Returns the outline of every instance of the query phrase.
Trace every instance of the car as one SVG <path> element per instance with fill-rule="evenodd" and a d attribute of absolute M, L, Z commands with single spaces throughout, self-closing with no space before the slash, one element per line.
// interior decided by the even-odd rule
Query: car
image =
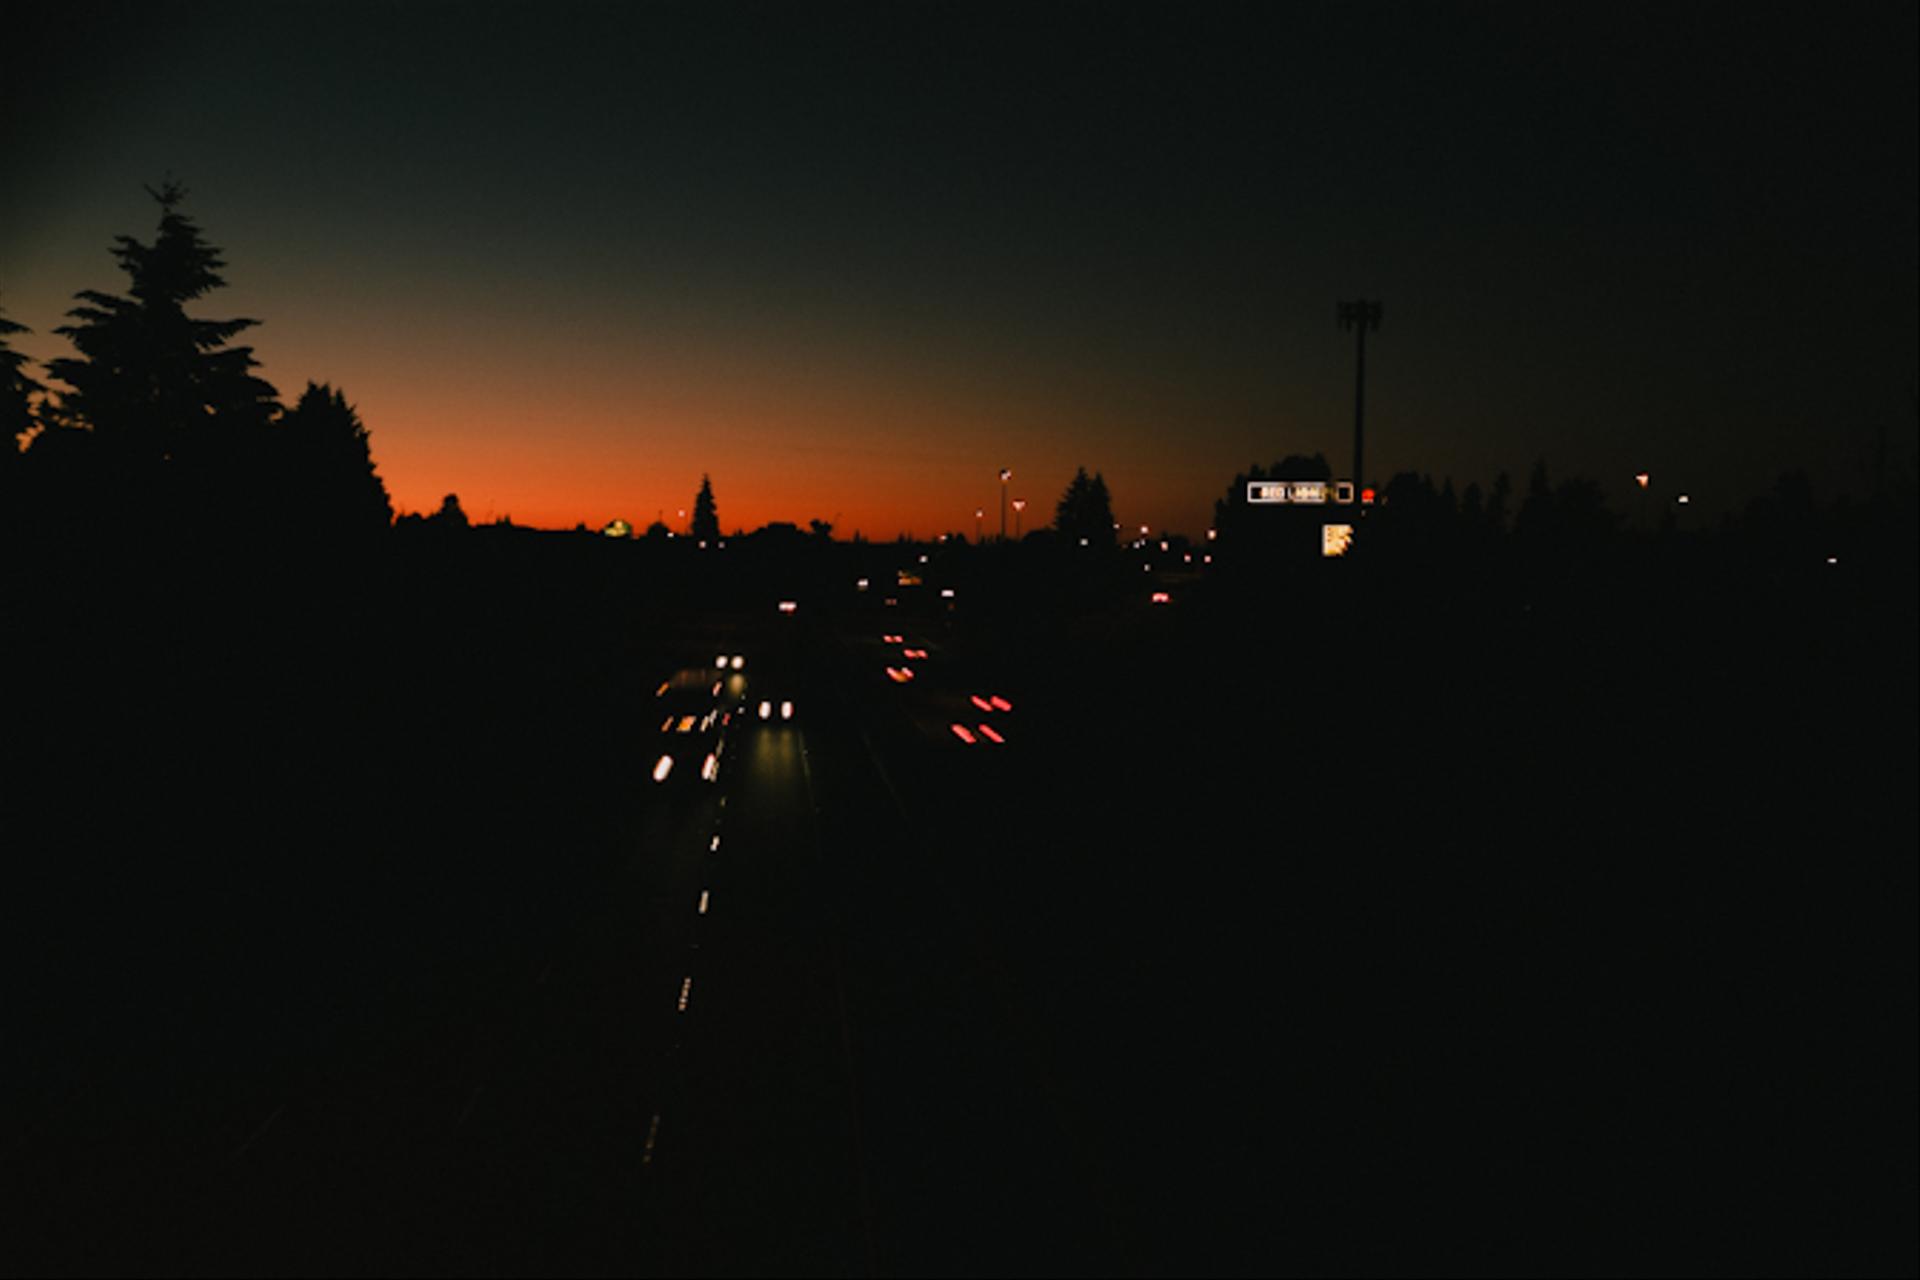
<path fill-rule="evenodd" d="M 646 755 L 653 783 L 680 785 L 695 779 L 716 783 L 733 713 L 725 698 L 725 677 L 712 668 L 682 668 L 658 687 L 651 715 L 654 746 Z"/>
<path fill-rule="evenodd" d="M 774 725 L 795 722 L 798 714 L 797 672 L 790 660 L 781 660 L 781 655 L 775 655 L 757 669 L 749 682 L 741 713 L 750 724 Z"/>
<path fill-rule="evenodd" d="M 789 722 L 793 720 L 795 713 L 795 702 L 790 698 L 769 698 L 760 698 L 755 705 L 755 712 L 759 721 L 766 722 L 774 721 Z"/>

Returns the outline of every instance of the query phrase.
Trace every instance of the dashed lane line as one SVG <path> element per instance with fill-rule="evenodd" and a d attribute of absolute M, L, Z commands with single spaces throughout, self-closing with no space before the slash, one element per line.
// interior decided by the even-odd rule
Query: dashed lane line
<path fill-rule="evenodd" d="M 288 1104 L 283 1102 L 268 1116 L 233 1154 L 233 1159 L 241 1158 L 262 1137 L 268 1132 L 286 1110 Z"/>

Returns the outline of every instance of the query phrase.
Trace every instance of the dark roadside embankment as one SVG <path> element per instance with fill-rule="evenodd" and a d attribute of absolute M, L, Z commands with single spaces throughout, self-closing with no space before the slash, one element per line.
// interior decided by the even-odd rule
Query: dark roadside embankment
<path fill-rule="evenodd" d="M 667 609 L 609 568 L 597 543 L 477 536 L 451 542 L 397 539 L 363 556 L 318 560 L 155 545 L 69 548 L 20 574 L 5 629 L 8 665 L 5 929 L 9 961 L 5 1141 L 12 1260 L 33 1271 L 196 1269 L 298 1255 L 298 1241 L 254 1241 L 219 1190 L 237 1151 L 270 1137 L 275 1113 L 291 1100 L 369 1075 L 458 1076 L 461 1055 L 505 986 L 540 964 L 601 879 L 628 824 L 625 696 L 664 658 Z"/>
<path fill-rule="evenodd" d="M 990 797 L 949 796 L 947 870 L 1001 950 L 1011 989 L 1055 1048 L 1057 1073 L 1105 1175 L 1127 1188 L 1147 1271 L 1882 1271 L 1912 1265 L 1915 1102 L 1915 727 L 1913 594 L 1856 574 L 1762 575 L 1701 563 L 1649 572 L 1622 566 L 1526 591 L 1467 577 L 1386 578 L 1317 565 L 1253 591 L 1207 588 L 1064 619 L 1027 611 L 954 623 L 1023 708 L 1022 766 L 1002 769 Z"/>

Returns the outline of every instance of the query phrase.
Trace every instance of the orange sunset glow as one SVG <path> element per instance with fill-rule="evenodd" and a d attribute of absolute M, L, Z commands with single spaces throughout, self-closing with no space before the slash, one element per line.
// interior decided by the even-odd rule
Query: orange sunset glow
<path fill-rule="evenodd" d="M 1217 446 L 1209 456 L 1183 449 L 1179 431 L 1151 426 L 1194 413 L 1161 389 L 1090 387 L 1082 375 L 1046 387 L 1033 371 L 986 355 L 967 378 L 914 351 L 884 361 L 852 358 L 852 336 L 836 347 L 817 337 L 803 359 L 758 342 L 730 346 L 649 332 L 576 350 L 557 340 L 515 338 L 500 325 L 463 319 L 449 335 L 447 318 L 424 309 L 410 324 L 389 326 L 372 342 L 347 323 L 305 314 L 261 325 L 255 345 L 266 377 L 286 390 L 308 375 L 344 388 L 371 432 L 374 457 L 398 511 L 433 511 L 448 492 L 458 494 L 470 518 L 548 528 L 594 527 L 622 517 L 641 530 L 657 517 L 679 530 L 703 474 L 712 476 L 722 525 L 729 533 L 777 521 L 831 520 L 837 535 L 875 539 L 974 531 L 973 510 L 985 506 L 991 533 L 998 531 L 1001 465 L 1013 469 L 1008 497 L 1028 499 L 1023 528 L 1044 527 L 1076 466 L 1105 472 L 1122 521 L 1190 531 L 1205 527 L 1220 478 L 1245 462 Z M 264 313 L 274 300 L 255 290 L 242 303 Z"/>

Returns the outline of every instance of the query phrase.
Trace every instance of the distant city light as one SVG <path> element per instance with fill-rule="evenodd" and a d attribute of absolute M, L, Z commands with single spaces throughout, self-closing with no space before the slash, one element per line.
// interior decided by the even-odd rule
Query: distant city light
<path fill-rule="evenodd" d="M 779 601 L 778 608 L 779 612 L 789 614 L 796 612 L 798 603 L 788 600 Z"/>
<path fill-rule="evenodd" d="M 955 597 L 955 590 L 952 588 L 943 588 L 940 593 L 942 598 L 949 599 Z"/>
<path fill-rule="evenodd" d="M 1324 524 L 1323 529 L 1323 540 L 1322 549 L 1324 557 L 1338 557 L 1346 554 L 1351 544 L 1354 527 L 1350 524 Z"/>
<path fill-rule="evenodd" d="M 628 522 L 622 519 L 614 519 L 607 524 L 602 531 L 606 536 L 616 538 L 627 538 L 631 536 L 631 527 Z"/>
<path fill-rule="evenodd" d="M 1682 505 L 1690 505 L 1690 495 L 1682 493 L 1676 499 L 1677 504 Z"/>
<path fill-rule="evenodd" d="M 869 579 L 865 578 L 859 578 L 856 583 L 856 589 L 863 592 L 868 590 L 870 585 Z"/>
<path fill-rule="evenodd" d="M 1635 473 L 1634 478 L 1638 486 L 1644 490 L 1650 487 L 1650 473 L 1645 472 Z"/>
<path fill-rule="evenodd" d="M 1151 597 L 1151 602 L 1155 604 L 1165 604 L 1170 602 L 1170 593 L 1163 591 L 1155 591 Z"/>
<path fill-rule="evenodd" d="M 656 765 L 652 774 L 654 782 L 663 782 L 673 768 L 673 760 L 671 755 L 662 755 Z"/>

